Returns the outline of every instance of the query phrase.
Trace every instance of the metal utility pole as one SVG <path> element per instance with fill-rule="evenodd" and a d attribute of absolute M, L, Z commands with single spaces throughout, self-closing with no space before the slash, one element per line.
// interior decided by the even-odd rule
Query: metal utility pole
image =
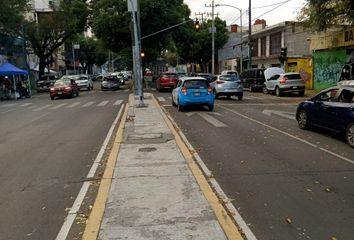
<path fill-rule="evenodd" d="M 252 32 L 251 17 L 251 0 L 249 0 L 249 10 L 248 8 L 249 14 L 249 27 L 248 44 L 248 68 L 251 68 L 252 66 L 252 55 L 251 38 L 252 33 L 251 30 Z"/>
<path fill-rule="evenodd" d="M 212 9 L 212 25 L 211 29 L 212 37 L 212 73 L 214 76 L 215 70 L 215 59 L 214 61 L 215 57 L 215 34 L 216 30 L 215 28 L 215 24 L 214 19 L 215 21 L 214 14 L 214 9 L 215 5 L 214 4 L 214 0 L 212 0 L 212 4 L 208 6 L 206 5 L 204 6 L 209 7 L 213 8 Z"/>
<path fill-rule="evenodd" d="M 138 10 L 138 1 L 136 0 L 129 0 L 127 1 L 128 5 L 128 9 L 132 14 L 132 20 L 134 33 L 133 50 L 134 71 L 135 79 L 136 93 L 139 97 L 139 102 L 138 107 L 144 107 L 143 96 L 142 74 L 141 53 L 140 31 L 140 23 Z"/>

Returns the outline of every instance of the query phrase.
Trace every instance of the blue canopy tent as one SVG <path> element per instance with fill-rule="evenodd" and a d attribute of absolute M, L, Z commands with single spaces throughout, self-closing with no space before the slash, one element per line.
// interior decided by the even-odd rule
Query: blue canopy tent
<path fill-rule="evenodd" d="M 15 76 L 22 75 L 28 75 L 28 71 L 24 70 L 21 69 L 9 63 L 4 63 L 0 65 L 0 76 L 13 76 L 13 86 L 15 93 L 15 100 L 16 98 L 16 89 Z"/>

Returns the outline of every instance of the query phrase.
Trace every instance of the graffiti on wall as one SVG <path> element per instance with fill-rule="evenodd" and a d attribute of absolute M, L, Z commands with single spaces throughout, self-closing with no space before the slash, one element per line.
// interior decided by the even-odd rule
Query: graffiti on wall
<path fill-rule="evenodd" d="M 346 61 L 346 52 L 344 48 L 339 50 L 332 50 L 317 52 L 314 53 L 314 86 L 315 90 L 320 90 L 336 85 L 340 77 L 341 70 Z"/>

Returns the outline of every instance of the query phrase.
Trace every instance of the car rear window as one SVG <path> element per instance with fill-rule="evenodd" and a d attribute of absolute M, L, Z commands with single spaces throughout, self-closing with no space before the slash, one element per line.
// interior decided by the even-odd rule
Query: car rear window
<path fill-rule="evenodd" d="M 239 79 L 234 75 L 222 75 L 224 76 L 220 76 L 220 80 L 227 81 L 235 81 Z"/>
<path fill-rule="evenodd" d="M 183 87 L 186 87 L 188 89 L 201 89 L 208 88 L 208 83 L 204 80 L 188 80 L 184 82 Z"/>
<path fill-rule="evenodd" d="M 177 74 L 163 74 L 162 77 L 165 78 L 177 78 Z"/>
<path fill-rule="evenodd" d="M 286 77 L 287 79 L 292 80 L 298 79 L 302 79 L 300 75 L 301 74 L 287 74 Z"/>

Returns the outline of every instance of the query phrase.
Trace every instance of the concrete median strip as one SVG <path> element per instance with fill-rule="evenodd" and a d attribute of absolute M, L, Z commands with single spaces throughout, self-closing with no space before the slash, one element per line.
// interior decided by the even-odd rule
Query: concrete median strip
<path fill-rule="evenodd" d="M 207 200 L 212 208 L 219 222 L 219 223 L 226 235 L 229 240 L 239 240 L 244 239 L 230 216 L 228 212 L 224 207 L 222 203 L 220 203 L 224 200 L 219 199 L 210 186 L 207 180 L 197 164 L 193 158 L 193 153 L 190 152 L 188 147 L 179 134 L 180 130 L 176 128 L 168 117 L 166 112 L 162 110 L 162 109 L 155 98 L 153 98 L 155 103 L 160 110 L 167 125 L 170 129 L 172 133 L 175 137 L 176 142 L 179 147 L 189 166 L 192 172 L 204 195 Z"/>

